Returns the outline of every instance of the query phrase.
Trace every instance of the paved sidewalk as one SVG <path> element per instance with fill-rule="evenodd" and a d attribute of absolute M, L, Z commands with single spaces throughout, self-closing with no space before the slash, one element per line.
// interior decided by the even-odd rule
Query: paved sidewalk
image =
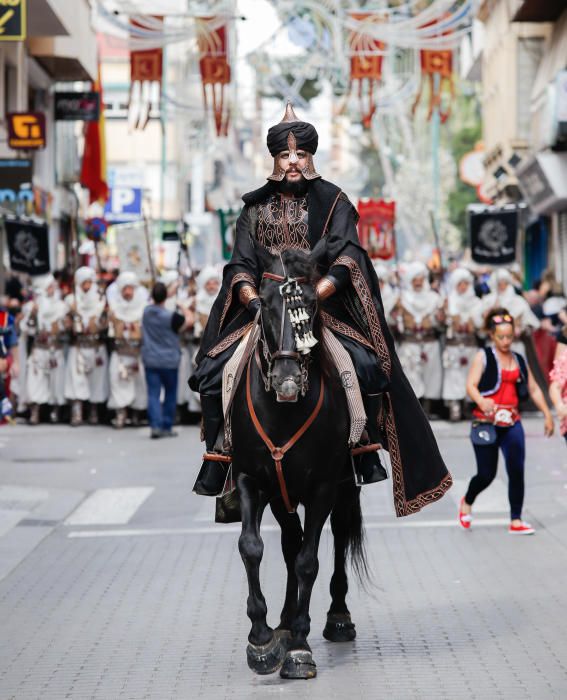
<path fill-rule="evenodd" d="M 539 529 L 533 538 L 511 538 L 506 531 L 506 486 L 500 479 L 478 503 L 473 531 L 464 533 L 456 525 L 456 504 L 474 464 L 464 425 L 434 424 L 442 450 L 458 484 L 444 499 L 413 518 L 393 518 L 389 483 L 370 487 L 363 493 L 368 543 L 375 579 L 369 593 L 351 585 L 350 602 L 359 637 L 353 644 L 334 645 L 322 640 L 333 547 L 325 532 L 320 551 L 321 567 L 313 598 L 311 642 L 319 674 L 315 681 L 297 682 L 255 676 L 246 668 L 245 651 L 247 631 L 245 574 L 236 546 L 238 527 L 211 524 L 213 501 L 189 495 L 194 462 L 200 451 L 196 428 L 184 429 L 179 440 L 149 442 L 145 431 L 75 430 L 41 428 L 39 433 L 18 425 L 10 435 L 2 434 L 0 484 L 45 490 L 48 495 L 66 488 L 85 499 L 50 526 L 50 532 L 0 583 L 0 698 L 56 700 L 63 698 L 131 699 L 346 698 L 524 698 L 532 700 L 567 697 L 567 596 L 565 584 L 567 565 L 567 454 L 561 441 L 540 438 L 541 421 L 528 420 L 528 481 L 526 517 Z M 284 596 L 283 566 L 277 529 L 267 517 L 262 580 L 273 624 Z M 32 462 L 43 454 L 70 460 L 56 463 Z"/>

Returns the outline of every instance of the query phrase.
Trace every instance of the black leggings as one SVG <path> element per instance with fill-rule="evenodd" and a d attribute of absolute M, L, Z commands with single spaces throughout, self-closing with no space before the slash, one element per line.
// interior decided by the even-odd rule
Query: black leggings
<path fill-rule="evenodd" d="M 525 435 L 521 421 L 517 421 L 512 427 L 496 427 L 497 439 L 493 445 L 473 445 L 477 463 L 477 473 L 471 480 L 465 498 L 465 502 L 472 506 L 478 494 L 488 487 L 496 476 L 498 459 L 498 449 L 502 449 L 509 481 L 508 495 L 512 520 L 521 518 L 524 494 Z"/>

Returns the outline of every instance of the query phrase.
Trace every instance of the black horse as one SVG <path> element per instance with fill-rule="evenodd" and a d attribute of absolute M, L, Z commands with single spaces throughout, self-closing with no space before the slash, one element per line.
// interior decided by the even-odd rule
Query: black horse
<path fill-rule="evenodd" d="M 252 624 L 248 638 L 247 657 L 250 668 L 258 674 L 274 673 L 279 667 L 282 678 L 312 678 L 316 676 L 316 668 L 307 639 L 310 631 L 309 607 L 312 589 L 318 572 L 318 547 L 323 526 L 330 515 L 334 544 L 335 567 L 330 586 L 332 600 L 323 634 L 327 640 L 335 642 L 352 641 L 356 634 L 345 599 L 348 589 L 346 561 L 349 556 L 357 571 L 366 571 L 359 492 L 354 480 L 348 445 L 349 417 L 345 396 L 336 371 L 326 358 L 323 343 L 319 342 L 309 352 L 304 349 L 297 314 L 289 305 L 303 307 L 302 315 L 319 339 L 314 270 L 307 255 L 289 251 L 281 256 L 266 255 L 260 293 L 262 307 L 260 341 L 244 372 L 232 406 L 233 473 L 240 500 L 242 524 L 239 548 L 247 573 L 249 588 L 247 612 Z M 263 511 L 268 503 L 281 528 L 281 544 L 287 570 L 287 588 L 279 626 L 274 630 L 268 626 L 266 602 L 261 590 L 259 572 L 263 551 L 260 528 Z M 304 528 L 293 508 L 300 502 L 305 508 Z"/>

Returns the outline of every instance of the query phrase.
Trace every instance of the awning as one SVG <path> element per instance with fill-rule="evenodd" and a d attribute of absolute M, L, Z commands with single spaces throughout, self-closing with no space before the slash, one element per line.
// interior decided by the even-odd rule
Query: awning
<path fill-rule="evenodd" d="M 520 164 L 516 171 L 521 190 L 532 210 L 539 214 L 549 214 L 556 211 L 567 210 L 567 153 L 544 152 Z"/>
<path fill-rule="evenodd" d="M 525 0 L 516 13 L 512 21 L 517 22 L 552 22 L 556 21 L 565 9 L 565 0 Z"/>

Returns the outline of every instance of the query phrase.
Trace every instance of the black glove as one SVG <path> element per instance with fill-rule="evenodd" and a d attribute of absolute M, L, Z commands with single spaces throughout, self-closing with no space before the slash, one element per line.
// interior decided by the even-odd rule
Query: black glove
<path fill-rule="evenodd" d="M 247 309 L 251 316 L 255 317 L 257 313 L 261 308 L 261 302 L 259 298 L 255 298 L 251 299 L 247 306 Z"/>

